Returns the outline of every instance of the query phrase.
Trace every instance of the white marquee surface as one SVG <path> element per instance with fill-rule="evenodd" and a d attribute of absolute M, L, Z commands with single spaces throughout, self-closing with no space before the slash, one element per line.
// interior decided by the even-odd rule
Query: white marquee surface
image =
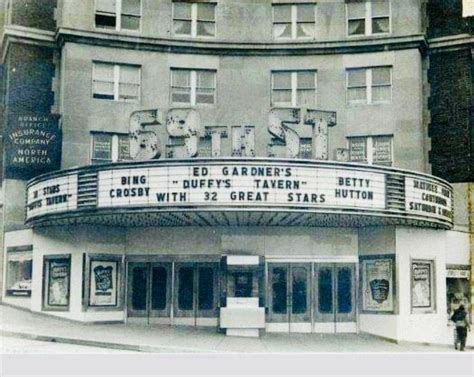
<path fill-rule="evenodd" d="M 277 213 L 283 211 L 291 212 L 371 215 L 418 219 L 450 227 L 452 223 L 452 189 L 449 184 L 435 177 L 397 169 L 357 164 L 302 160 L 252 159 L 195 159 L 179 161 L 172 160 L 126 163 L 90 166 L 47 174 L 31 180 L 28 185 L 26 211 L 26 223 L 35 224 L 55 215 L 65 217 L 86 211 L 90 215 L 99 215 L 104 211 L 114 214 L 150 211 L 180 212 L 209 211 L 250 211 L 263 210 Z M 86 184 L 83 177 L 88 177 Z"/>

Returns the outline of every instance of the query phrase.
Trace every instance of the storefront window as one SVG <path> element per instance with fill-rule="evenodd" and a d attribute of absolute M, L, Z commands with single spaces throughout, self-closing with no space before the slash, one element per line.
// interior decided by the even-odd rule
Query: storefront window
<path fill-rule="evenodd" d="M 6 294 L 12 296 L 31 296 L 32 270 L 32 251 L 19 251 L 15 252 L 7 252 L 7 287 Z"/>
<path fill-rule="evenodd" d="M 67 310 L 69 305 L 70 281 L 70 256 L 46 256 L 44 266 L 44 282 L 45 290 L 44 305 L 46 309 Z"/>

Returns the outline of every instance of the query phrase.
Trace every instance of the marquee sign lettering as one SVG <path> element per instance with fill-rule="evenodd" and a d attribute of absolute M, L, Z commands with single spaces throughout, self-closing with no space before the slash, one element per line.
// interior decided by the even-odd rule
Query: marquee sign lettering
<path fill-rule="evenodd" d="M 56 178 L 38 183 L 29 187 L 27 193 L 27 201 L 26 208 L 27 218 L 35 216 L 64 211 L 77 209 L 77 175 L 66 175 L 61 177 Z"/>
<path fill-rule="evenodd" d="M 106 170 L 99 172 L 98 207 L 151 206 L 240 206 L 245 205 L 313 208 L 318 207 L 345 207 L 375 209 L 385 209 L 385 174 L 348 170 L 266 164 L 259 165 L 247 164 L 232 165 L 220 164 L 218 165 L 206 165 L 119 169 Z"/>
<path fill-rule="evenodd" d="M 453 217 L 452 206 L 452 191 L 449 186 L 440 183 L 434 180 L 426 178 L 419 178 L 405 177 L 405 198 L 406 212 L 414 214 L 427 215 L 445 220 L 452 221 Z"/>

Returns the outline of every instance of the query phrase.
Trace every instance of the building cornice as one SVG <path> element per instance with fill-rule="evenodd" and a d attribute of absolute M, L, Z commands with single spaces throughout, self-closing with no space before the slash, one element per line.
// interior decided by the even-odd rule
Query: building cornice
<path fill-rule="evenodd" d="M 56 33 L 51 31 L 15 25 L 6 25 L 3 30 L 3 33 L 1 39 L 1 63 L 3 63 L 9 47 L 12 43 L 29 44 L 53 48 L 57 47 L 56 37 Z"/>
<path fill-rule="evenodd" d="M 199 54 L 232 55 L 258 55 L 269 56 L 324 54 L 335 54 L 369 52 L 375 52 L 415 48 L 424 51 L 426 47 L 425 36 L 421 34 L 399 37 L 392 37 L 337 41 L 287 42 L 255 42 L 250 43 L 215 41 L 202 41 L 154 38 L 93 31 L 89 31 L 67 28 L 59 28 L 56 37 L 60 47 L 69 42 L 116 48 L 133 49 L 149 51 L 182 53 Z"/>
<path fill-rule="evenodd" d="M 468 34 L 457 34 L 459 35 L 454 35 L 436 38 L 429 39 L 428 43 L 430 54 L 456 50 L 470 48 L 474 47 L 474 35 Z"/>

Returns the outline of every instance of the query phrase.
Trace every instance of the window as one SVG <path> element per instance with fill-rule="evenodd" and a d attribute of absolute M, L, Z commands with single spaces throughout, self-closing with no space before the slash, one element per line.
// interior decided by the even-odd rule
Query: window
<path fill-rule="evenodd" d="M 363 68 L 352 68 L 347 70 L 347 104 L 367 104 L 390 103 L 392 94 L 392 68 L 387 66 L 383 67 Z"/>
<path fill-rule="evenodd" d="M 92 142 L 91 151 L 91 163 L 93 164 L 108 163 L 122 161 L 131 160 L 130 151 L 130 143 L 128 134 L 105 133 L 99 132 L 93 132 L 91 135 Z"/>
<path fill-rule="evenodd" d="M 359 36 L 390 33 L 390 4 L 389 0 L 383 0 L 361 1 L 354 0 L 350 1 L 347 1 L 347 30 L 349 36 Z"/>
<path fill-rule="evenodd" d="M 199 70 L 177 69 L 171 69 L 171 102 L 174 104 L 193 105 L 211 105 L 215 103 L 216 79 L 216 71 L 212 70 Z"/>
<path fill-rule="evenodd" d="M 393 166 L 393 149 L 392 144 L 393 136 L 374 136 L 372 137 L 352 137 L 348 138 L 349 148 L 349 160 L 352 162 L 365 163 L 377 165 L 389 166 Z"/>
<path fill-rule="evenodd" d="M 272 106 L 293 106 L 316 105 L 316 89 L 317 75 L 316 71 L 274 71 L 272 74 Z"/>
<path fill-rule="evenodd" d="M 306 39 L 315 38 L 315 31 L 316 27 L 315 23 L 316 17 L 316 8 L 315 4 L 299 4 L 295 5 L 287 4 L 273 5 L 273 35 L 274 39 Z"/>
<path fill-rule="evenodd" d="M 123 30 L 140 30 L 141 8 L 141 0 L 96 0 L 95 15 L 95 24 L 96 28 L 120 31 Z"/>
<path fill-rule="evenodd" d="M 17 251 L 9 251 L 7 248 L 7 275 L 6 294 L 10 296 L 31 296 L 32 272 L 32 252 L 30 246 L 29 250 Z"/>
<path fill-rule="evenodd" d="M 141 74 L 139 66 L 130 65 L 95 62 L 93 65 L 93 98 L 100 99 L 131 102 L 138 102 L 140 97 L 140 78 Z"/>
<path fill-rule="evenodd" d="M 215 8 L 216 4 L 203 2 L 199 3 L 186 2 L 182 1 L 173 2 L 173 30 L 175 35 L 179 36 L 202 37 L 215 37 L 216 32 L 215 13 Z"/>
<path fill-rule="evenodd" d="M 70 255 L 56 255 L 52 256 L 44 256 L 44 268 L 43 272 L 44 280 L 43 282 L 44 290 L 43 304 L 45 309 L 68 310 L 69 304 L 70 287 L 71 265 Z"/>

